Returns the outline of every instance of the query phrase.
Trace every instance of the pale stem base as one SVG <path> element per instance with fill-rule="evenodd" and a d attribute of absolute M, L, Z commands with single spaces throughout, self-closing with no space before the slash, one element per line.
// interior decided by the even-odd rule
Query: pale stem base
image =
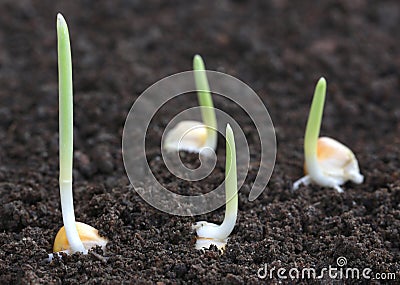
<path fill-rule="evenodd" d="M 88 253 L 84 246 L 80 238 L 76 227 L 75 220 L 73 201 L 72 181 L 60 181 L 60 188 L 61 204 L 63 220 L 67 238 L 71 248 L 72 252 L 77 252 Z"/>

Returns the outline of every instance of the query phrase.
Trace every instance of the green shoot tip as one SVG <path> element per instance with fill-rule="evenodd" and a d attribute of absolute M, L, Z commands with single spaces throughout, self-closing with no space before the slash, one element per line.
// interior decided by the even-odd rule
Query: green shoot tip
<path fill-rule="evenodd" d="M 195 71 L 198 70 L 205 70 L 205 66 L 204 62 L 202 58 L 199 54 L 196 54 L 193 59 L 193 68 Z"/>
<path fill-rule="evenodd" d="M 59 26 L 66 25 L 66 22 L 62 14 L 60 13 L 58 13 L 57 16 L 57 25 Z"/>
<path fill-rule="evenodd" d="M 322 93 L 326 93 L 326 89 L 327 85 L 326 79 L 323 77 L 321 77 L 318 81 L 316 87 L 316 91 L 315 93 L 317 94 Z"/>
<path fill-rule="evenodd" d="M 227 123 L 226 130 L 226 132 L 230 132 L 231 133 L 232 132 L 233 133 L 232 129 L 229 123 Z"/>

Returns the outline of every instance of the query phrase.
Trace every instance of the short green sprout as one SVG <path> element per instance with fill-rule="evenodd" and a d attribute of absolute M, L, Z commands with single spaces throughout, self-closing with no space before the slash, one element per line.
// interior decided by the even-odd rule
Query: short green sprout
<path fill-rule="evenodd" d="M 70 43 L 69 34 L 67 24 L 63 16 L 58 13 L 57 19 L 58 57 L 59 83 L 59 130 L 60 160 L 60 175 L 59 179 L 61 203 L 62 213 L 64 226 L 59 231 L 55 239 L 54 244 L 53 251 L 58 252 L 62 251 L 68 253 L 80 252 L 85 253 L 92 247 L 98 245 L 102 247 L 106 246 L 107 240 L 99 236 L 97 230 L 90 226 L 82 223 L 76 223 L 74 213 L 72 183 L 73 151 L 73 94 L 72 67 Z"/>
<path fill-rule="evenodd" d="M 199 104 L 201 108 L 202 119 L 204 124 L 207 128 L 207 140 L 206 145 L 215 150 L 217 143 L 217 122 L 215 113 L 214 106 L 207 77 L 205 70 L 204 62 L 200 55 L 195 55 L 193 61 L 193 68 L 195 72 L 195 80 L 198 98 Z"/>
<path fill-rule="evenodd" d="M 215 151 L 217 144 L 217 122 L 213 102 L 207 77 L 204 63 L 200 55 L 195 55 L 193 61 L 194 76 L 197 93 L 199 104 L 201 108 L 202 122 L 194 121 L 184 121 L 180 122 L 172 129 L 167 133 L 164 142 L 164 149 L 171 151 L 178 151 L 182 150 L 191 152 L 198 153 L 205 148 L 209 148 L 214 151 Z"/>
<path fill-rule="evenodd" d="M 226 168 L 225 170 L 226 174 L 225 183 L 226 207 L 225 216 L 222 224 L 218 225 L 204 221 L 197 222 L 193 225 L 193 229 L 195 229 L 197 234 L 196 249 L 202 250 L 200 249 L 208 248 L 213 244 L 223 251 L 227 242 L 229 236 L 233 230 L 236 223 L 238 210 L 238 200 L 236 154 L 235 140 L 233 132 L 229 124 L 226 126 Z"/>
<path fill-rule="evenodd" d="M 307 185 L 313 182 L 321 186 L 334 188 L 339 192 L 343 192 L 341 185 L 350 180 L 356 183 L 362 183 L 363 177 L 360 172 L 357 160 L 351 150 L 341 143 L 331 138 L 325 137 L 319 137 L 325 99 L 326 91 L 326 81 L 322 76 L 319 80 L 316 86 L 307 124 L 304 141 L 305 168 L 306 176 L 296 181 L 293 186 L 294 190 L 298 189 L 301 184 Z"/>

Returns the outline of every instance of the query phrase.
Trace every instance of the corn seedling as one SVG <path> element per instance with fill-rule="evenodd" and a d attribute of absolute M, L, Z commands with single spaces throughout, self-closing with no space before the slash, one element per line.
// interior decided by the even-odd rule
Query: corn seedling
<path fill-rule="evenodd" d="M 164 149 L 171 151 L 180 151 L 180 150 L 197 153 L 200 153 L 203 149 L 208 148 L 215 151 L 217 144 L 217 124 L 215 112 L 209 85 L 203 60 L 200 55 L 195 55 L 193 62 L 194 76 L 197 93 L 199 104 L 201 108 L 202 122 L 189 120 L 180 122 L 166 134 L 164 145 Z"/>
<path fill-rule="evenodd" d="M 322 117 L 326 92 L 326 80 L 322 77 L 318 82 L 315 91 L 307 123 L 304 142 L 305 167 L 305 176 L 295 182 L 293 186 L 294 190 L 298 189 L 301 184 L 307 185 L 311 183 L 317 184 L 321 186 L 334 188 L 339 192 L 343 192 L 341 185 L 350 180 L 358 184 L 363 183 L 363 176 L 361 175 L 356 157 L 350 149 L 341 143 L 331 138 L 325 137 L 319 138 Z"/>
<path fill-rule="evenodd" d="M 59 252 L 72 253 L 79 252 L 86 253 L 92 247 L 97 245 L 104 248 L 107 242 L 105 238 L 100 237 L 96 229 L 83 223 L 75 222 L 74 208 L 73 203 L 72 180 L 73 152 L 73 95 L 72 66 L 69 34 L 67 24 L 62 15 L 58 13 L 57 20 L 58 58 L 59 84 L 59 135 L 60 157 L 60 173 L 59 182 L 62 212 L 64 227 L 61 228 L 57 234 L 54 243 L 53 252 Z"/>
<path fill-rule="evenodd" d="M 197 235 L 197 239 L 195 247 L 199 250 L 210 247 L 213 244 L 223 251 L 227 242 L 229 236 L 233 230 L 237 219 L 238 208 L 237 181 L 236 158 L 236 152 L 234 135 L 229 123 L 226 128 L 226 152 L 225 187 L 226 205 L 225 216 L 222 224 L 218 225 L 204 221 L 197 222 L 193 225 L 193 229 L 196 230 Z"/>

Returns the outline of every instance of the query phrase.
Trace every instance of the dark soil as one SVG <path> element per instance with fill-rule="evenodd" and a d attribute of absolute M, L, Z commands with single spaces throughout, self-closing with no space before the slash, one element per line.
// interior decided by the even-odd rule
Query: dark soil
<path fill-rule="evenodd" d="M 375 272 L 395 272 L 398 281 L 400 268 L 399 232 L 400 228 L 400 40 L 398 32 L 400 21 L 400 2 L 394 1 L 195 1 L 103 1 L 5 1 L 0 2 L 0 284 L 84 284 L 119 284 L 220 283 L 224 284 L 261 283 L 256 271 L 266 263 L 270 267 L 322 268 L 336 265 L 336 258 L 346 256 L 349 267 L 370 268 Z M 255 202 L 247 200 L 251 182 L 258 170 L 256 164 L 251 167 L 247 182 L 241 189 L 239 203 L 239 219 L 223 256 L 215 250 L 200 252 L 193 248 L 195 236 L 191 229 L 192 222 L 204 219 L 218 223 L 223 220 L 224 208 L 200 217 L 177 217 L 158 211 L 146 203 L 129 185 L 122 162 L 121 137 L 126 116 L 135 99 L 151 84 L 168 75 L 191 69 L 192 55 L 201 53 L 209 69 L 222 71 L 237 77 L 252 86 L 267 106 L 275 126 L 278 144 L 277 162 L 268 187 Z M 110 240 L 105 261 L 95 254 L 66 256 L 49 264 L 43 261 L 51 251 L 55 234 L 62 225 L 58 185 L 58 97 L 55 18 L 61 10 L 70 26 L 74 65 L 75 111 L 75 146 L 74 179 L 75 208 L 77 219 L 95 227 Z M 344 194 L 317 186 L 303 187 L 295 194 L 290 191 L 292 182 L 302 176 L 303 155 L 302 148 L 303 135 L 314 84 L 322 74 L 329 82 L 322 132 L 350 146 L 357 156 L 365 181 L 362 185 L 346 184 Z M 224 143 L 220 141 L 218 168 L 204 184 L 178 184 L 159 161 L 159 136 L 176 109 L 172 113 L 161 115 L 149 133 L 148 158 L 159 180 L 176 192 L 188 188 L 198 193 L 215 188 L 224 178 L 223 165 Z M 255 133 L 246 117 L 236 116 L 249 136 Z M 234 109 L 234 104 L 216 100 L 216 106 L 228 111 Z M 194 97 L 181 97 L 182 106 L 196 106 Z M 256 161 L 259 157 L 257 140 L 249 143 Z M 197 164 L 196 158 L 184 154 L 189 164 Z M 346 283 L 359 282 L 355 280 L 341 280 Z"/>

